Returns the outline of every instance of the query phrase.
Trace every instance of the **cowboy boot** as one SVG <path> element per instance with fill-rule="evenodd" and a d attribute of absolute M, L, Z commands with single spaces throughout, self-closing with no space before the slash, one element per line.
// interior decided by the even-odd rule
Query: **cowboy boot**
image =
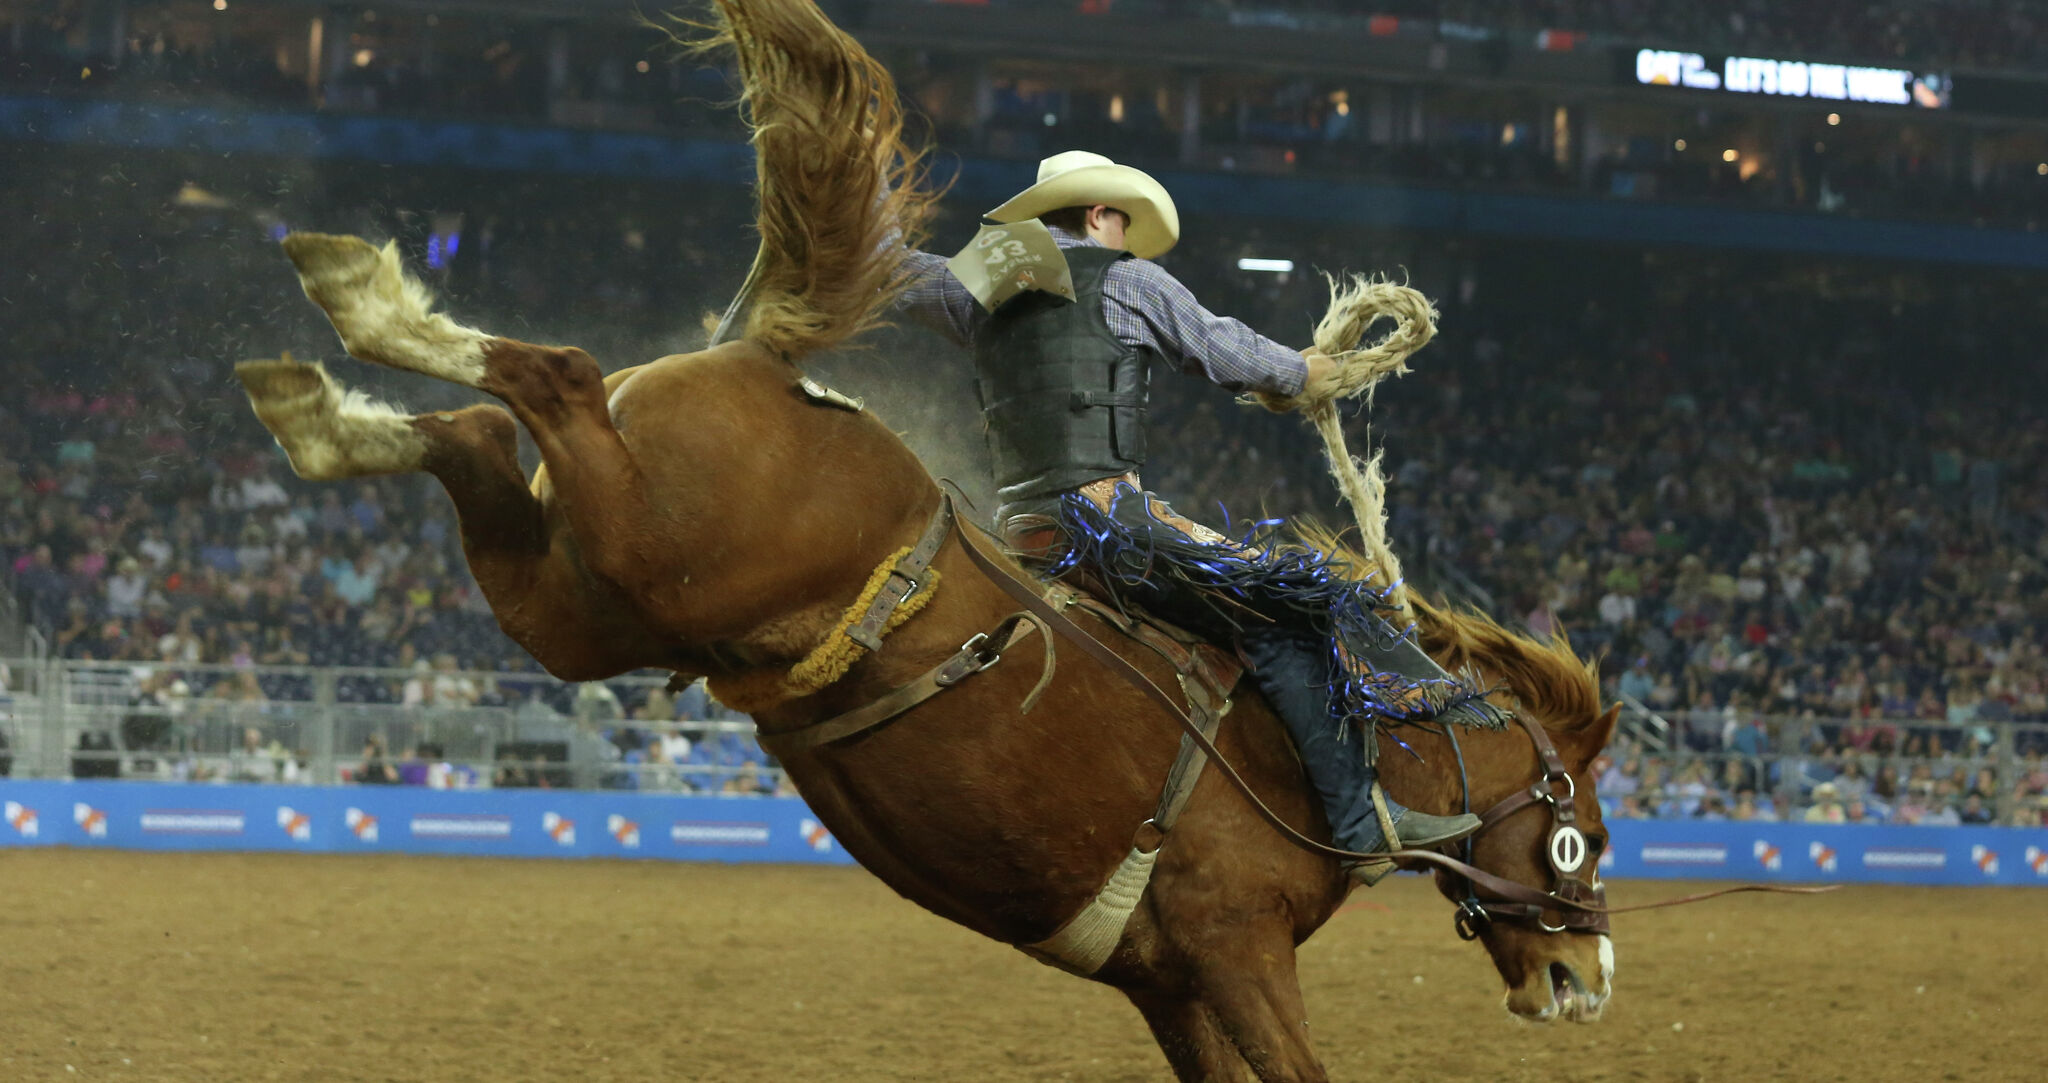
<path fill-rule="evenodd" d="M 1390 841 L 1374 803 L 1376 772 L 1366 760 L 1363 737 L 1347 741 L 1330 715 L 1321 646 L 1314 640 L 1272 628 L 1245 632 L 1242 645 L 1256 683 L 1290 733 L 1310 781 L 1322 801 L 1337 847 L 1361 853 L 1388 853 Z M 1408 810 L 1379 794 L 1400 848 L 1420 848 L 1440 845 L 1466 837 L 1480 828 L 1480 818 L 1469 814 L 1445 817 Z"/>

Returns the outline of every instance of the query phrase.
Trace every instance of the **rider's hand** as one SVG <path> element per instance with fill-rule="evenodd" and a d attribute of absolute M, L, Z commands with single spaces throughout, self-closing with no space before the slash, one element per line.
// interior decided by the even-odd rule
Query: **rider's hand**
<path fill-rule="evenodd" d="M 1337 366 L 1334 361 L 1314 346 L 1302 352 L 1308 364 L 1307 374 L 1300 397 L 1313 399 L 1323 397 L 1315 393 L 1327 387 L 1336 378 Z"/>
<path fill-rule="evenodd" d="M 1289 412 L 1330 396 L 1338 373 L 1338 364 L 1314 346 L 1301 352 L 1308 368 L 1301 389 L 1297 395 L 1290 397 L 1260 391 L 1245 401 L 1256 401 L 1270 411 L 1277 413 Z"/>

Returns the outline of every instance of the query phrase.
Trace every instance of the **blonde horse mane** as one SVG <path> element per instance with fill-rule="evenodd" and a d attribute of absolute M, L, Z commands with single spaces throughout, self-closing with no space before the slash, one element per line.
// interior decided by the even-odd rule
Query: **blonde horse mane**
<path fill-rule="evenodd" d="M 1475 672 L 1481 685 L 1497 684 L 1552 729 L 1570 730 L 1592 725 L 1605 713 L 1596 661 L 1579 658 L 1561 629 L 1545 641 L 1506 628 L 1482 612 L 1429 603 L 1413 590 L 1406 598 L 1424 649 L 1451 673 Z M 1318 522 L 1292 523 L 1292 530 L 1305 544 L 1336 557 L 1332 567 L 1351 579 L 1373 579 L 1379 574 L 1374 562 L 1336 531 Z"/>
<path fill-rule="evenodd" d="M 878 324 L 906 283 L 903 249 L 921 244 L 937 195 L 924 190 L 926 157 L 903 142 L 904 116 L 892 78 L 855 40 L 839 29 L 809 0 L 717 0 L 709 24 L 670 16 L 671 33 L 686 49 L 701 54 L 731 46 L 744 84 L 740 100 L 757 156 L 757 225 L 761 243 L 747 280 L 753 293 L 744 336 L 791 360 L 829 349 Z"/>

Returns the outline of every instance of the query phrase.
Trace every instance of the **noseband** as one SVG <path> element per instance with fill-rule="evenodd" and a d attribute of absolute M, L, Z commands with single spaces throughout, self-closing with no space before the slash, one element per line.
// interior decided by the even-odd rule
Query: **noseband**
<path fill-rule="evenodd" d="M 1579 932 L 1606 935 L 1611 931 L 1603 886 L 1597 883 L 1597 871 L 1589 882 L 1578 875 L 1594 859 L 1587 837 L 1577 824 L 1575 783 L 1545 729 L 1519 713 L 1514 720 L 1529 734 L 1541 761 L 1538 781 L 1493 805 L 1481 815 L 1481 827 L 1462 842 L 1462 863 L 1472 866 L 1474 840 L 1522 810 L 1537 804 L 1549 806 L 1552 823 L 1544 850 L 1554 881 L 1549 892 L 1537 899 L 1534 892 L 1516 883 L 1517 892 L 1498 891 L 1455 869 L 1442 869 L 1440 875 L 1456 880 L 1464 887 L 1453 922 L 1461 939 L 1477 939 L 1483 926 L 1497 919 L 1531 925 L 1545 933 Z M 1454 724 L 1443 727 L 1457 757 L 1465 811 L 1470 812 L 1470 787 Z"/>

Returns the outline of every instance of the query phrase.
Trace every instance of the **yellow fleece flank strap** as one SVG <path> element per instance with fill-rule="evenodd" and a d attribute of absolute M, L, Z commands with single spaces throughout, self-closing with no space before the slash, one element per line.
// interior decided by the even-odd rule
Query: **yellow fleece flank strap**
<path fill-rule="evenodd" d="M 744 713 L 753 713 L 820 691 L 843 677 L 866 650 L 846 633 L 866 614 L 897 564 L 912 552 L 908 545 L 885 558 L 874 570 L 858 598 L 848 607 L 820 644 L 786 671 L 760 670 L 707 680 L 708 690 L 724 705 Z M 916 590 L 891 612 L 881 630 L 886 634 L 916 614 L 932 598 L 941 574 L 935 567 L 927 570 Z"/>

